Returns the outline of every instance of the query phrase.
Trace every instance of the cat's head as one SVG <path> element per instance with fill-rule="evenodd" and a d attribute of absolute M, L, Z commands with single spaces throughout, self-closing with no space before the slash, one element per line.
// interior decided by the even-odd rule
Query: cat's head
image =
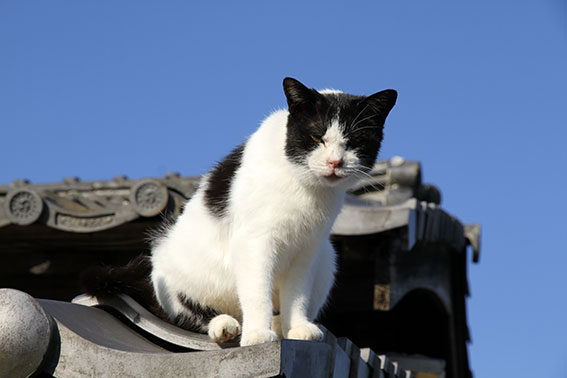
<path fill-rule="evenodd" d="M 357 179 L 366 175 L 374 165 L 383 137 L 384 121 L 397 100 L 397 92 L 390 89 L 378 92 L 370 96 L 356 96 L 332 90 L 317 91 L 306 87 L 294 78 L 285 78 L 283 84 L 289 111 L 285 152 L 288 159 L 298 168 L 303 179 L 328 186 L 349 186 Z"/>

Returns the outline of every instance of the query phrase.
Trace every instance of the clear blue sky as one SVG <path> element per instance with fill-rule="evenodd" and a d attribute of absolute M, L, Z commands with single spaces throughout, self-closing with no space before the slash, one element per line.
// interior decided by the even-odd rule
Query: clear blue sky
<path fill-rule="evenodd" d="M 567 182 L 567 1 L 559 0 L 456 2 L 452 1 L 248 2 L 221 2 L 159 1 L 0 1 L 0 184 L 24 177 L 36 183 L 58 181 L 73 175 L 85 180 L 106 179 L 123 174 L 133 178 L 162 175 L 173 170 L 185 175 L 199 175 L 256 129 L 263 117 L 286 104 L 280 84 L 284 76 L 293 76 L 316 88 L 332 87 L 357 94 L 369 94 L 385 88 L 397 88 L 400 97 L 387 122 L 382 159 L 398 155 L 423 162 L 424 179 L 442 188 L 444 208 L 465 222 L 483 224 L 481 263 L 470 267 L 469 323 L 473 341 L 470 348 L 471 365 L 476 377 L 567 377 L 567 230 L 565 189 Z"/>

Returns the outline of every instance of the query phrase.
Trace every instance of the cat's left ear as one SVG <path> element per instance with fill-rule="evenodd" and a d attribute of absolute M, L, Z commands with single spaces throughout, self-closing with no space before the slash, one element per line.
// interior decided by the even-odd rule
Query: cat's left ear
<path fill-rule="evenodd" d="M 388 89 L 376 93 L 372 95 L 367 97 L 364 101 L 364 103 L 369 104 L 375 112 L 380 114 L 385 119 L 395 104 L 397 99 L 397 91 L 392 89 Z"/>

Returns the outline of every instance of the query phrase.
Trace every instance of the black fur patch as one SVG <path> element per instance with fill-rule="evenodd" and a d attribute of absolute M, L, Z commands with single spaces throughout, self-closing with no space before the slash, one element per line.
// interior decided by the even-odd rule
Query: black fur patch
<path fill-rule="evenodd" d="M 219 314 L 216 311 L 210 308 L 201 305 L 181 293 L 178 293 L 178 298 L 185 308 L 185 309 L 189 311 L 191 315 L 178 315 L 174 322 L 181 327 L 188 330 L 200 332 L 207 332 L 209 322 Z"/>
<path fill-rule="evenodd" d="M 188 330 L 199 332 L 206 332 L 208 324 L 218 313 L 212 309 L 200 305 L 182 294 L 178 294 L 179 300 L 191 315 L 179 315 L 172 321 L 159 304 L 156 298 L 152 283 L 150 281 L 152 266 L 149 256 L 139 255 L 127 264 L 119 267 L 101 266 L 92 267 L 82 272 L 81 277 L 82 290 L 89 295 L 100 297 L 121 294 L 127 294 L 151 312 L 163 320 L 170 322 Z"/>
<path fill-rule="evenodd" d="M 235 149 L 226 157 L 213 168 L 208 178 L 207 186 L 205 190 L 205 202 L 207 206 L 213 214 L 220 217 L 224 215 L 228 206 L 230 188 L 235 175 L 235 173 L 241 164 L 244 147 L 244 143 Z"/>
<path fill-rule="evenodd" d="M 160 318 L 167 320 L 167 315 L 157 301 L 150 279 L 152 269 L 152 265 L 149 256 L 140 255 L 132 259 L 128 264 L 119 267 L 103 266 L 97 266 L 91 267 L 81 273 L 80 277 L 81 287 L 84 292 L 90 295 L 100 297 L 119 294 L 123 293 L 130 296 L 143 306 Z"/>
<path fill-rule="evenodd" d="M 369 169 L 374 165 L 383 137 L 383 128 L 385 120 L 396 101 L 397 95 L 396 90 L 385 90 L 366 97 L 340 93 L 331 93 L 321 94 L 315 90 L 306 87 L 295 79 L 285 78 L 283 84 L 288 104 L 289 112 L 287 128 L 286 155 L 290 161 L 300 164 L 305 164 L 305 157 L 318 146 L 318 142 L 314 141 L 312 137 L 319 139 L 324 135 L 332 120 L 338 118 L 340 124 L 345 125 L 345 136 L 348 140 L 346 149 L 356 149 L 362 165 Z"/>

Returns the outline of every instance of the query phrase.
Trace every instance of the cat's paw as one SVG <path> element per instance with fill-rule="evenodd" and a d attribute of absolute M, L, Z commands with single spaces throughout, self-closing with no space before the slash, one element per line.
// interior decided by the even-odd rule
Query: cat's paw
<path fill-rule="evenodd" d="M 289 330 L 287 334 L 287 338 L 290 339 L 303 340 L 318 341 L 322 340 L 324 335 L 322 331 L 315 324 L 311 323 L 305 323 L 294 327 Z"/>
<path fill-rule="evenodd" d="M 267 329 L 256 329 L 251 331 L 243 332 L 241 339 L 240 345 L 245 346 L 258 344 L 276 341 L 279 340 L 275 332 L 271 330 Z"/>
<path fill-rule="evenodd" d="M 213 318 L 209 323 L 208 336 L 216 342 L 225 342 L 233 339 L 237 337 L 240 333 L 241 328 L 239 323 L 236 319 L 229 315 L 222 314 Z"/>

